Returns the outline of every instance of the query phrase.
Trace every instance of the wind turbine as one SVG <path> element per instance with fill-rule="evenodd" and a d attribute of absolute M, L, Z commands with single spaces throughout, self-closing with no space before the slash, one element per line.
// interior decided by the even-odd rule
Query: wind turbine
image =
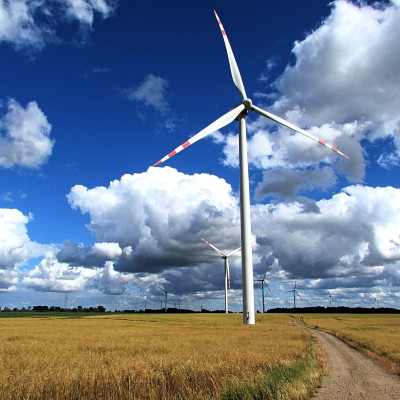
<path fill-rule="evenodd" d="M 332 297 L 336 295 L 332 295 L 328 290 L 329 298 L 330 298 L 329 305 L 330 303 L 329 307 L 332 307 Z"/>
<path fill-rule="evenodd" d="M 240 178 L 240 204 L 241 226 L 242 270 L 243 310 L 243 322 L 246 324 L 255 324 L 254 303 L 254 292 L 253 271 L 252 248 L 249 183 L 247 149 L 246 128 L 246 123 L 245 118 L 249 110 L 253 111 L 264 117 L 265 117 L 304 135 L 329 148 L 341 155 L 348 158 L 345 154 L 341 152 L 331 145 L 305 131 L 284 119 L 253 105 L 251 100 L 247 96 L 237 64 L 226 33 L 216 12 L 214 11 L 216 17 L 223 37 L 227 53 L 232 77 L 241 97 L 242 102 L 238 105 L 179 146 L 153 165 L 156 166 L 167 160 L 192 144 L 210 134 L 222 128 L 236 119 L 239 123 L 239 156 Z"/>
<path fill-rule="evenodd" d="M 268 284 L 265 280 L 266 275 L 267 271 L 265 271 L 265 273 L 263 277 L 263 279 L 258 279 L 254 280 L 257 281 L 261 282 L 262 286 L 262 295 L 263 309 L 263 313 L 265 313 L 265 309 L 264 292 L 264 282 L 267 287 L 272 296 L 273 296 L 272 292 Z"/>
<path fill-rule="evenodd" d="M 177 297 L 179 306 L 179 311 L 181 309 L 180 302 L 181 304 L 181 300 L 178 296 L 174 295 Z"/>
<path fill-rule="evenodd" d="M 301 298 L 297 291 L 296 292 L 296 287 L 297 281 L 295 281 L 294 288 L 291 290 L 285 292 L 293 292 L 293 298 L 294 306 L 294 310 L 296 307 L 296 294 Z"/>
<path fill-rule="evenodd" d="M 224 259 L 225 273 L 225 313 L 229 313 L 228 306 L 228 288 L 230 291 L 230 279 L 229 262 L 228 258 L 234 253 L 242 248 L 240 247 L 234 250 L 227 254 L 223 252 L 217 248 L 205 239 L 201 238 L 201 240 L 213 248 L 217 253 L 221 255 L 222 259 Z"/>
<path fill-rule="evenodd" d="M 21 301 L 22 305 L 23 303 L 23 308 L 26 308 L 27 305 L 31 303 L 29 302 L 27 302 Z"/>
<path fill-rule="evenodd" d="M 159 286 L 158 286 L 165 294 L 165 312 L 167 312 L 167 304 L 168 296 L 168 292 Z"/>

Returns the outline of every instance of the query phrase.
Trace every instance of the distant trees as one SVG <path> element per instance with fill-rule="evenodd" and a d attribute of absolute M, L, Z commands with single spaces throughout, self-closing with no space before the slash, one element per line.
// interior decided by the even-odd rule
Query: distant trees
<path fill-rule="evenodd" d="M 57 306 L 46 306 L 38 305 L 33 307 L 29 306 L 27 310 L 25 307 L 19 309 L 15 307 L 11 309 L 6 306 L 2 310 L 0 306 L 0 312 L 12 312 L 10 311 L 19 312 L 25 312 L 29 311 L 40 312 L 80 312 L 91 313 L 89 312 L 98 313 L 102 313 L 106 312 L 105 306 L 101 306 L 85 308 L 81 306 L 71 309 L 65 309 L 61 307 Z"/>

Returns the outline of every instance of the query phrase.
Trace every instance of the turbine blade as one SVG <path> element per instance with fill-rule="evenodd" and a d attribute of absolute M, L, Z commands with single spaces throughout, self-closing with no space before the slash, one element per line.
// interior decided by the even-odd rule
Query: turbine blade
<path fill-rule="evenodd" d="M 236 252 L 242 249 L 241 248 L 241 247 L 238 248 L 230 252 L 227 256 L 228 257 L 235 253 Z"/>
<path fill-rule="evenodd" d="M 306 136 L 327 147 L 344 157 L 349 159 L 349 157 L 331 145 L 309 133 L 293 124 L 285 120 L 284 119 L 264 110 L 256 106 L 252 105 L 251 109 L 259 114 L 276 122 Z"/>
<path fill-rule="evenodd" d="M 163 288 L 157 285 L 164 293 L 167 293 Z"/>
<path fill-rule="evenodd" d="M 263 277 L 263 280 L 265 280 L 266 275 L 267 271 L 268 270 L 266 270 Z"/>
<path fill-rule="evenodd" d="M 228 57 L 231 73 L 234 83 L 238 90 L 243 101 L 247 99 L 247 97 L 243 83 L 236 61 L 231 47 L 225 31 L 221 22 L 215 10 L 214 11 L 215 15 L 222 33 L 223 38 L 225 45 Z"/>
<path fill-rule="evenodd" d="M 236 119 L 236 117 L 246 108 L 242 103 L 209 125 L 201 131 L 185 142 L 167 155 L 155 164 L 153 166 L 157 166 L 189 146 L 194 143 L 203 138 L 209 134 L 214 132 L 222 128 L 227 125 L 231 122 Z"/>
<path fill-rule="evenodd" d="M 202 238 L 200 239 L 210 246 L 218 253 L 222 256 L 225 257 L 227 257 L 226 254 L 217 248 L 209 242 L 206 240 Z"/>
<path fill-rule="evenodd" d="M 228 290 L 230 290 L 230 275 L 229 262 L 227 257 L 226 260 L 226 266 L 227 270 L 228 284 Z"/>
<path fill-rule="evenodd" d="M 273 294 L 268 284 L 266 282 L 266 285 L 268 289 L 272 296 L 273 296 Z"/>

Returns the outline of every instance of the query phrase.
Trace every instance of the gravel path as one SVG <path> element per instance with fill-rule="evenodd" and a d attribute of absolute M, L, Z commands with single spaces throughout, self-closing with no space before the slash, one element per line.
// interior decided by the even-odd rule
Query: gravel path
<path fill-rule="evenodd" d="M 354 400 L 362 399 L 375 400 L 400 400 L 400 378 L 387 372 L 361 353 L 355 350 L 339 339 L 330 334 L 317 330 L 311 329 L 312 332 L 323 345 L 328 356 L 329 368 L 329 375 L 323 379 L 322 386 L 317 392 L 313 399 L 320 400 L 345 400 L 349 399 Z"/>

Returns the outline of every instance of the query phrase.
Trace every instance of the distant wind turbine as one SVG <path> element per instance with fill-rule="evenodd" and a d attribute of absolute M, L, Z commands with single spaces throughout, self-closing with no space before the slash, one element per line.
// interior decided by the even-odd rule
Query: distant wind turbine
<path fill-rule="evenodd" d="M 181 300 L 178 296 L 174 295 L 177 297 L 179 304 L 178 302 L 179 306 L 179 311 L 181 307 L 180 305 L 181 301 Z"/>
<path fill-rule="evenodd" d="M 68 296 L 68 292 L 66 292 L 65 295 L 64 309 L 67 309 Z"/>
<path fill-rule="evenodd" d="M 30 304 L 30 302 L 26 302 L 22 301 L 20 302 L 22 303 L 24 308 L 29 304 Z"/>
<path fill-rule="evenodd" d="M 9 303 L 12 308 L 12 309 L 17 308 L 17 306 L 18 304 Z"/>
<path fill-rule="evenodd" d="M 159 286 L 158 286 L 165 294 L 165 311 L 166 313 L 168 308 L 167 307 L 168 296 L 168 292 Z"/>
<path fill-rule="evenodd" d="M 294 288 L 291 290 L 285 292 L 293 292 L 293 296 L 294 308 L 296 308 L 296 293 L 301 299 L 301 297 L 296 290 L 297 281 L 295 281 Z"/>
<path fill-rule="evenodd" d="M 227 254 L 217 248 L 205 239 L 201 238 L 201 240 L 210 246 L 221 256 L 224 261 L 225 271 L 225 313 L 229 313 L 228 304 L 228 288 L 230 291 L 230 279 L 229 262 L 228 258 L 236 252 L 240 250 L 242 248 L 240 247 L 234 250 Z"/>
<path fill-rule="evenodd" d="M 266 275 L 267 271 L 265 271 L 265 273 L 263 277 L 263 279 L 258 279 L 254 280 L 257 281 L 261 282 L 262 286 L 262 297 L 263 309 L 263 313 L 265 313 L 265 309 L 264 292 L 264 283 L 273 297 L 273 295 L 268 284 L 265 280 Z"/>
<path fill-rule="evenodd" d="M 332 307 L 332 297 L 336 295 L 329 293 L 331 292 L 328 292 L 330 300 L 329 303 L 330 304 L 329 307 Z"/>
<path fill-rule="evenodd" d="M 255 324 L 254 303 L 254 292 L 253 271 L 252 248 L 251 222 L 250 211 L 250 199 L 247 150 L 246 127 L 245 118 L 249 110 L 255 112 L 282 125 L 302 134 L 331 149 L 344 157 L 348 158 L 345 154 L 318 138 L 289 122 L 252 104 L 252 102 L 247 96 L 237 64 L 226 33 L 216 12 L 214 10 L 223 38 L 227 53 L 232 77 L 242 99 L 241 103 L 212 123 L 157 162 L 154 166 L 156 166 L 167 160 L 192 144 L 210 134 L 224 127 L 236 119 L 239 123 L 239 155 L 240 177 L 240 204 L 241 226 L 242 268 L 243 314 L 243 322 L 246 324 Z"/>

